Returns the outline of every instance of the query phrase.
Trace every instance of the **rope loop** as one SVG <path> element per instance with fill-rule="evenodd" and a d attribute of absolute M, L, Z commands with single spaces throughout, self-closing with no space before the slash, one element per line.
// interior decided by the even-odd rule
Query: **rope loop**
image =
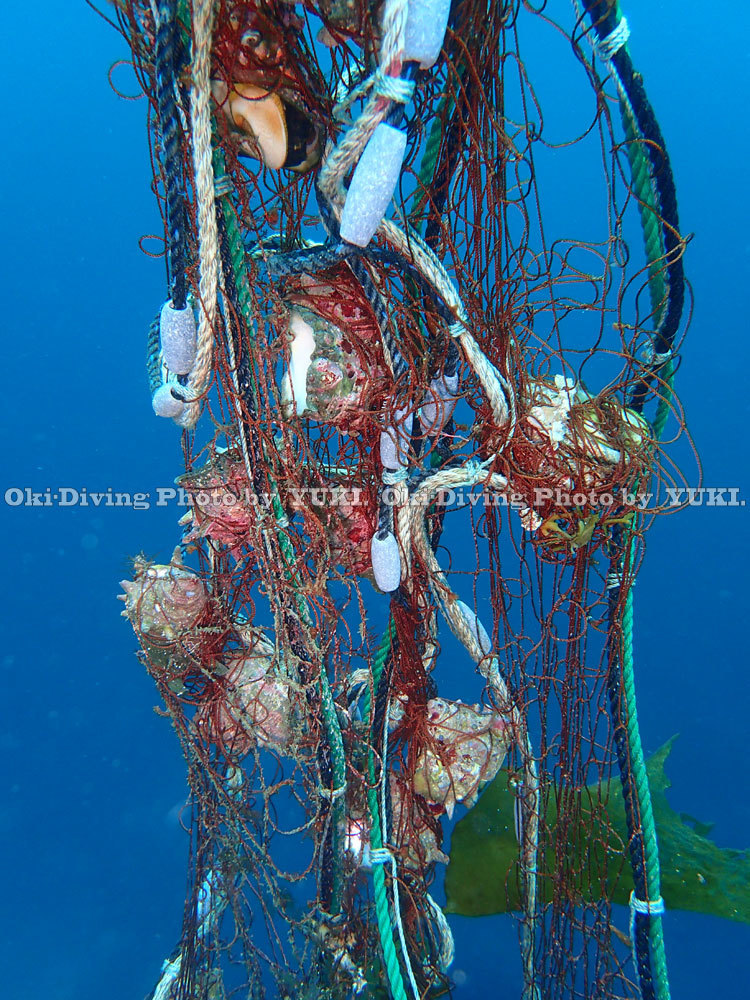
<path fill-rule="evenodd" d="M 404 482 L 408 479 L 408 471 L 405 467 L 400 469 L 394 470 L 384 469 L 382 473 L 382 483 L 387 486 L 393 485 L 397 485 Z"/>
<path fill-rule="evenodd" d="M 344 795 L 347 789 L 346 782 L 344 784 L 332 790 L 321 788 L 318 793 L 324 798 L 329 799 L 332 803 Z"/>
<path fill-rule="evenodd" d="M 671 348 L 664 352 L 656 352 L 652 343 L 649 343 L 643 352 L 643 359 L 646 365 L 652 368 L 659 368 L 674 358 L 674 353 Z"/>
<path fill-rule="evenodd" d="M 597 40 L 595 46 L 602 59 L 608 62 L 628 41 L 630 36 L 630 30 L 626 18 L 623 17 L 612 31 L 606 36 Z"/>
<path fill-rule="evenodd" d="M 393 855 L 389 848 L 385 847 L 373 847 L 370 851 L 370 861 L 373 866 L 377 865 L 392 864 L 395 860 Z"/>
<path fill-rule="evenodd" d="M 656 900 L 650 901 L 646 901 L 636 898 L 635 891 L 631 891 L 629 904 L 631 912 L 649 916 L 662 916 L 666 911 L 666 907 L 663 899 L 660 895 Z"/>
<path fill-rule="evenodd" d="M 223 174 L 214 180 L 214 194 L 215 198 L 221 198 L 232 194 L 234 190 L 234 184 L 230 174 Z"/>
<path fill-rule="evenodd" d="M 386 98 L 397 103 L 406 104 L 412 99 L 416 84 L 414 80 L 404 79 L 384 73 L 380 67 L 372 74 L 372 93 L 377 96 Z"/>

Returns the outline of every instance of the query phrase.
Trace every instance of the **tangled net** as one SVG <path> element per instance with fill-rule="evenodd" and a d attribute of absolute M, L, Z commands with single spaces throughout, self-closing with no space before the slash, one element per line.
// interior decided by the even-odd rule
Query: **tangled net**
<path fill-rule="evenodd" d="M 518 860 L 505 879 L 516 898 L 523 997 L 665 997 L 658 891 L 629 682 L 630 590 L 643 553 L 643 534 L 675 476 L 659 437 L 671 412 L 683 426 L 671 390 L 683 303 L 682 250 L 668 160 L 640 79 L 631 68 L 625 23 L 613 3 L 588 3 L 567 12 L 480 0 L 438 1 L 121 0 L 114 9 L 147 101 L 155 192 L 164 220 L 169 300 L 151 327 L 148 362 L 155 411 L 182 427 L 185 470 L 177 481 L 190 500 L 182 538 L 168 566 L 138 558 L 122 599 L 187 759 L 192 807 L 191 885 L 181 937 L 152 994 L 155 998 L 437 996 L 449 989 L 453 942 L 438 896 L 449 819 L 490 781 L 506 781 L 516 796 Z M 629 934 L 617 928 L 600 856 L 570 850 L 585 785 L 592 832 L 604 852 L 611 839 L 606 789 L 621 776 L 629 811 L 635 901 Z M 585 126 L 565 140 L 534 86 L 532 65 L 555 54 L 562 91 L 569 71 Z M 570 201 L 575 211 L 550 224 L 547 205 Z M 438 694 L 460 674 L 463 701 Z M 574 223 L 586 239 L 549 234 Z"/>

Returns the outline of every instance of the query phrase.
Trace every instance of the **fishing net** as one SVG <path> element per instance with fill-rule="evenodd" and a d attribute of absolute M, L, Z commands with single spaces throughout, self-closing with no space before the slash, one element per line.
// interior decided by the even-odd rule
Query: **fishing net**
<path fill-rule="evenodd" d="M 642 559 L 644 533 L 678 474 L 659 439 L 666 424 L 682 427 L 671 387 L 683 309 L 682 249 L 668 159 L 642 83 L 629 58 L 626 21 L 611 2 L 534 7 L 477 0 L 329 0 L 299 4 L 277 0 L 121 0 L 110 12 L 125 37 L 146 99 L 155 193 L 164 222 L 169 297 L 149 332 L 148 367 L 155 412 L 181 427 L 185 466 L 176 483 L 189 502 L 169 565 L 136 558 L 124 605 L 187 760 L 191 811 L 190 885 L 181 938 L 151 994 L 157 998 L 437 996 L 449 989 L 454 941 L 440 902 L 450 825 L 490 783 L 501 783 L 514 799 L 516 855 L 501 877 L 509 913 L 505 933 L 519 937 L 518 989 L 525 998 L 666 996 L 658 865 L 632 692 L 632 585 Z M 629 832 L 617 834 L 608 809 L 613 779 L 623 790 Z M 618 879 L 633 887 L 629 925 L 611 904 Z"/>

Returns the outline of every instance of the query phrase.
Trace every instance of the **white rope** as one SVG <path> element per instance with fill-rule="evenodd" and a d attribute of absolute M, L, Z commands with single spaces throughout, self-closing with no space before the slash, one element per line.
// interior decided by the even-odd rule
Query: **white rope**
<path fill-rule="evenodd" d="M 515 429 L 516 413 L 514 394 L 508 383 L 486 356 L 472 335 L 465 309 L 456 289 L 443 264 L 435 254 L 412 229 L 403 230 L 390 220 L 384 219 L 378 230 L 404 257 L 412 262 L 454 313 L 457 319 L 448 327 L 449 335 L 457 341 L 485 392 L 498 428 L 507 428 L 505 441 L 510 440 Z"/>
<path fill-rule="evenodd" d="M 387 847 L 370 848 L 370 859 L 371 865 L 390 864 L 394 860 L 393 855 Z"/>
<path fill-rule="evenodd" d="M 395 508 L 395 520 L 396 533 L 401 559 L 402 572 L 401 577 L 402 583 L 409 591 L 411 587 L 412 551 L 411 538 L 411 519 L 409 505 L 408 491 L 406 491 L 406 500 Z"/>
<path fill-rule="evenodd" d="M 187 383 L 180 392 L 187 402 L 183 412 L 176 420 L 179 425 L 189 429 L 197 422 L 200 411 L 199 399 L 205 394 L 211 375 L 213 347 L 213 326 L 217 305 L 219 247 L 216 219 L 214 179 L 212 161 L 210 68 L 213 9 L 213 0 L 193 0 L 193 50 L 191 98 L 190 103 L 199 246 L 199 310 L 197 355 Z"/>
<path fill-rule="evenodd" d="M 665 912 L 665 904 L 661 896 L 655 901 L 644 901 L 636 898 L 635 891 L 631 891 L 629 902 L 629 930 L 631 941 L 633 962 L 637 984 L 640 992 L 641 982 L 639 968 L 639 962 L 636 944 L 636 915 L 640 914 L 650 916 L 662 916 Z"/>
<path fill-rule="evenodd" d="M 180 975 L 182 962 L 182 951 L 181 950 L 172 961 L 167 960 L 163 963 L 161 976 L 152 994 L 152 1000 L 170 1000 L 173 995 L 172 988 L 173 984 L 177 981 Z"/>
<path fill-rule="evenodd" d="M 347 785 L 346 783 L 332 790 L 325 788 L 320 788 L 319 793 L 321 796 L 333 802 L 343 796 L 347 790 Z"/>
<path fill-rule="evenodd" d="M 520 853 L 523 880 L 525 920 L 522 931 L 522 953 L 524 969 L 524 1000 L 536 1000 L 540 993 L 534 982 L 535 973 L 534 958 L 537 917 L 537 868 L 539 817 L 539 779 L 526 724 L 521 712 L 513 700 L 508 685 L 500 671 L 497 656 L 488 656 L 459 608 L 457 595 L 452 591 L 434 553 L 427 533 L 426 514 L 431 499 L 443 488 L 484 484 L 487 488 L 506 494 L 509 487 L 507 479 L 499 474 L 488 475 L 486 463 L 469 463 L 463 468 L 443 470 L 429 477 L 412 495 L 412 538 L 414 547 L 428 572 L 429 586 L 452 631 L 465 647 L 485 679 L 501 712 L 508 717 L 523 760 L 525 789 L 523 803 L 525 812 Z"/>
<path fill-rule="evenodd" d="M 622 18 L 614 30 L 602 40 L 599 40 L 594 26 L 584 27 L 584 33 L 593 51 L 599 55 L 612 75 L 618 92 L 618 96 L 622 104 L 633 121 L 636 120 L 632 105 L 619 74 L 616 69 L 611 63 L 611 59 L 628 40 L 630 33 L 626 19 Z M 573 4 L 579 24 L 584 25 L 586 15 L 579 0 L 573 0 Z"/>
<path fill-rule="evenodd" d="M 396 103 L 407 104 L 411 99 L 415 89 L 415 81 L 385 74 L 379 66 L 372 76 L 372 93 L 377 96 L 385 98 Z"/>
<path fill-rule="evenodd" d="M 657 353 L 654 349 L 653 343 L 649 342 L 643 352 L 643 359 L 645 364 L 655 368 L 660 367 L 669 361 L 674 357 L 673 352 L 670 348 L 666 352 Z"/>
<path fill-rule="evenodd" d="M 408 13 L 408 0 L 387 0 L 382 20 L 383 38 L 379 55 L 379 65 L 373 77 L 370 98 L 358 117 L 327 156 L 321 168 L 319 179 L 320 190 L 328 202 L 335 217 L 340 221 L 344 199 L 343 180 L 359 158 L 375 129 L 386 117 L 394 100 L 401 102 L 406 91 L 399 76 L 401 55 L 404 49 L 406 24 Z"/>
<path fill-rule="evenodd" d="M 406 481 L 408 477 L 408 469 L 403 468 L 395 470 L 384 469 L 381 476 L 381 479 L 384 485 L 388 486 L 397 485 Z"/>
<path fill-rule="evenodd" d="M 455 947 L 453 935 L 449 924 L 442 909 L 428 892 L 425 897 L 433 912 L 436 924 L 438 925 L 441 942 L 439 958 L 440 966 L 443 973 L 447 972 L 453 962 L 455 954 Z"/>
<path fill-rule="evenodd" d="M 604 61 L 609 62 L 616 53 L 626 44 L 630 37 L 630 30 L 626 18 L 622 17 L 621 19 L 612 31 L 602 39 L 597 39 L 594 44 L 601 57 Z"/>
<path fill-rule="evenodd" d="M 635 891 L 631 891 L 629 903 L 631 914 L 639 914 L 651 916 L 662 916 L 666 911 L 665 903 L 661 895 L 657 900 L 651 901 L 644 901 L 636 897 Z"/>

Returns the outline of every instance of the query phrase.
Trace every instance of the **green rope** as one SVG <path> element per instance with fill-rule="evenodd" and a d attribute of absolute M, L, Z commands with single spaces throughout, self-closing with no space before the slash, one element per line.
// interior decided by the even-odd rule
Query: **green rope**
<path fill-rule="evenodd" d="M 342 856 L 342 841 L 345 824 L 345 801 L 343 791 L 346 784 L 346 761 L 342 734 L 326 666 L 322 663 L 319 679 L 322 716 L 331 757 L 331 833 L 333 864 L 332 892 L 329 909 L 332 916 L 340 912 L 343 899 Z M 254 330 L 254 312 L 245 259 L 245 252 L 236 211 L 228 187 L 223 187 L 226 193 L 221 196 L 235 286 L 237 291 L 238 304 L 251 338 Z M 269 472 L 268 479 L 271 496 L 271 505 L 276 523 L 276 537 L 283 560 L 286 578 L 298 589 L 300 580 L 295 567 L 295 550 L 282 525 L 285 520 L 285 513 L 279 497 L 277 484 Z M 223 155 L 217 147 L 214 153 L 215 182 L 222 181 L 227 177 Z M 309 626 L 312 622 L 307 604 L 301 594 L 297 593 L 294 598 L 302 623 Z M 254 368 L 250 369 L 257 410 L 257 387 Z"/>
<path fill-rule="evenodd" d="M 385 872 L 383 864 L 374 864 L 372 869 L 376 917 L 384 962 L 393 1000 L 407 1000 L 398 954 L 394 941 L 392 921 L 387 897 Z M 384 847 L 378 799 L 378 784 L 376 780 L 374 751 L 371 740 L 368 749 L 368 772 L 369 782 L 367 795 L 371 821 L 370 836 L 371 850 Z M 372 692 L 377 691 L 386 659 L 390 653 L 395 629 L 395 624 L 392 617 L 373 659 L 372 672 Z M 363 694 L 363 708 L 373 730 L 374 701 L 369 686 Z M 387 771 L 382 768 L 381 780 L 387 780 Z"/>
<path fill-rule="evenodd" d="M 621 658 L 622 670 L 622 685 L 632 779 L 637 798 L 649 901 L 659 900 L 661 896 L 660 864 L 651 796 L 638 723 L 633 652 L 634 615 L 632 585 L 627 590 L 622 620 Z M 634 193 L 638 200 L 649 277 L 648 282 L 654 322 L 657 329 L 663 318 L 669 292 L 664 276 L 664 250 L 657 197 L 652 180 L 649 161 L 640 141 L 632 112 L 625 102 L 621 100 L 621 110 Z M 652 913 L 649 918 L 649 945 L 651 956 L 651 967 L 657 1000 L 670 1000 L 670 991 L 664 942 L 662 916 Z M 655 440 L 660 440 L 670 412 L 673 389 L 674 365 L 671 358 L 660 371 L 664 386 L 661 392 L 653 425 Z M 634 557 L 634 541 L 631 541 L 630 562 Z"/>
<path fill-rule="evenodd" d="M 638 201 L 649 275 L 649 291 L 655 327 L 659 327 L 663 319 L 668 295 L 668 291 L 664 276 L 664 250 L 661 225 L 657 205 L 657 197 L 651 176 L 649 160 L 639 139 L 635 122 L 631 111 L 624 102 L 620 105 L 627 144 L 627 153 L 630 164 L 633 189 Z M 673 396 L 673 384 L 674 362 L 670 359 L 661 370 L 660 377 L 663 381 L 653 425 L 655 438 L 660 440 L 671 410 L 671 403 Z"/>
<path fill-rule="evenodd" d="M 651 177 L 649 161 L 640 142 L 634 118 L 629 108 L 623 102 L 621 109 L 634 192 L 638 200 L 649 274 L 649 289 L 655 325 L 659 326 L 663 318 L 667 295 L 667 290 L 662 263 L 664 254 L 661 227 L 657 205 L 657 197 Z"/>
<path fill-rule="evenodd" d="M 453 111 L 454 102 L 447 92 L 440 101 L 425 146 L 418 176 L 418 185 L 413 196 L 414 207 L 412 211 L 421 203 L 433 180 L 443 136 L 444 122 L 449 118 Z"/>
<path fill-rule="evenodd" d="M 633 594 L 631 586 L 628 590 L 622 621 L 622 637 L 623 693 L 627 722 L 627 729 L 633 781 L 637 794 L 644 851 L 648 896 L 649 901 L 657 901 L 661 895 L 658 845 L 648 778 L 638 722 L 635 689 L 633 654 Z M 649 936 L 652 958 L 652 969 L 657 997 L 666 1000 L 670 995 L 663 935 L 663 924 L 661 915 L 651 915 L 649 922 Z M 631 542 L 631 561 L 634 554 L 634 543 Z"/>

